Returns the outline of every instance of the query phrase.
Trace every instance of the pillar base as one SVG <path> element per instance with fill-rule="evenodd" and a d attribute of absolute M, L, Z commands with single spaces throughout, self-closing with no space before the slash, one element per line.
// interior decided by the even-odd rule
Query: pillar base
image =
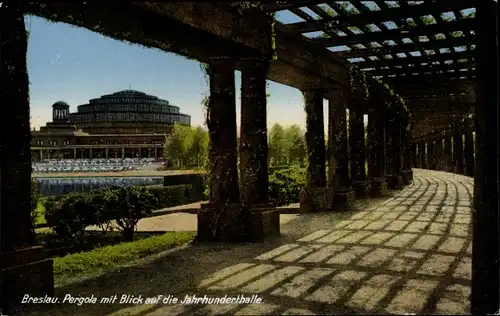
<path fill-rule="evenodd" d="M 339 187 L 336 191 L 334 196 L 333 205 L 333 209 L 336 211 L 347 211 L 352 209 L 354 201 L 355 201 L 356 195 L 355 191 L 350 187 Z"/>
<path fill-rule="evenodd" d="M 398 175 L 386 175 L 385 178 L 386 181 L 390 190 L 398 190 L 402 189 L 404 185 L 403 182 L 403 178 L 401 174 L 396 174 Z"/>
<path fill-rule="evenodd" d="M 53 260 L 46 258 L 43 247 L 39 246 L 32 247 L 4 253 L 0 254 L 1 258 L 0 268 L 1 292 L 0 306 L 4 315 L 9 314 L 13 315 L 18 313 L 16 311 L 27 308 L 26 304 L 21 304 L 22 298 L 27 294 L 34 297 L 54 296 L 54 283 Z"/>
<path fill-rule="evenodd" d="M 409 185 L 413 180 L 413 172 L 410 168 L 410 170 L 405 170 L 401 171 L 402 181 L 403 181 L 403 185 Z"/>
<path fill-rule="evenodd" d="M 370 194 L 372 197 L 376 197 L 387 196 L 389 195 L 388 186 L 388 185 L 384 178 L 374 178 L 371 182 L 371 187 Z"/>
<path fill-rule="evenodd" d="M 370 193 L 371 185 L 370 181 L 353 181 L 352 184 L 354 190 L 356 195 L 356 198 L 366 198 L 370 197 Z"/>
<path fill-rule="evenodd" d="M 206 203 L 202 204 L 197 216 L 198 228 L 196 242 L 260 242 L 271 236 L 280 236 L 280 220 L 279 213 L 273 204 L 257 204 L 250 207 L 244 206 L 238 203 L 225 206 L 225 209 Z"/>
<path fill-rule="evenodd" d="M 330 187 L 316 187 L 312 188 L 309 188 L 301 192 L 300 205 L 300 213 L 323 212 L 332 210 L 333 201 L 334 197 L 334 189 Z"/>

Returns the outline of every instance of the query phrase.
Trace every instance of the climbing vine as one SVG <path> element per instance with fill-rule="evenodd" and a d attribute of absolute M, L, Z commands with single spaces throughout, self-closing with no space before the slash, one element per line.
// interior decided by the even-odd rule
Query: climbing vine
<path fill-rule="evenodd" d="M 347 65 L 348 71 L 350 91 L 352 92 L 353 98 L 357 94 L 361 95 L 367 101 L 370 95 L 367 78 L 365 72 L 360 70 L 354 65 Z M 362 90 L 358 91 L 359 90 L 358 84 Z"/>

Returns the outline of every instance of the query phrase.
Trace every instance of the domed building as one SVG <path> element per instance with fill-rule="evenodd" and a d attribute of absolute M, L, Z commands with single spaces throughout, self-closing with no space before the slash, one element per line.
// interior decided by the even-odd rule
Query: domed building
<path fill-rule="evenodd" d="M 190 125 L 190 116 L 179 112 L 180 108 L 154 96 L 136 90 L 124 90 L 89 100 L 88 104 L 78 105 L 76 113 L 70 113 L 68 104 L 60 100 L 52 105 L 53 121 L 49 122 L 38 131 L 32 131 L 32 155 L 34 160 L 53 158 L 103 158 L 162 157 L 163 143 L 166 135 L 171 131 L 174 124 Z"/>

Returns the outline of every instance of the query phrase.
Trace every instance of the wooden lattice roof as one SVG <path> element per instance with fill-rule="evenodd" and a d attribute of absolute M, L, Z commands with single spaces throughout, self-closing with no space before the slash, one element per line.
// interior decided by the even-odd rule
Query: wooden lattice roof
<path fill-rule="evenodd" d="M 417 94 L 437 95 L 455 93 L 466 85 L 475 81 L 475 9 L 473 0 L 432 0 L 421 1 L 287 1 L 264 4 L 263 9 L 269 12 L 279 12 L 288 11 L 303 21 L 292 23 L 284 23 L 289 29 L 308 38 L 312 42 L 316 43 L 337 54 L 375 78 L 380 78 L 392 86 L 404 98 Z"/>

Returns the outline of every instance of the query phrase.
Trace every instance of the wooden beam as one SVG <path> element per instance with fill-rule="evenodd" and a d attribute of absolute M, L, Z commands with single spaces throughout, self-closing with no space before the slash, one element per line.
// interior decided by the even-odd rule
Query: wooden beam
<path fill-rule="evenodd" d="M 48 19 L 57 22 L 62 22 L 82 27 L 111 38 L 179 54 L 186 57 L 208 62 L 215 56 L 223 56 L 236 58 L 243 57 L 251 57 L 252 49 L 219 36 L 195 28 L 152 12 L 135 4 L 125 2 L 118 5 L 113 4 L 105 2 L 71 3 L 28 3 L 23 7 L 26 13 Z M 163 30 L 175 30 L 175 32 L 167 32 Z M 258 53 L 255 49 L 252 53 Z"/>
<path fill-rule="evenodd" d="M 261 4 L 263 11 L 270 12 L 293 9 L 294 8 L 298 8 L 310 5 L 324 3 L 324 1 L 283 1 L 279 2 L 274 2 L 265 4 Z"/>
<path fill-rule="evenodd" d="M 476 75 L 468 72 L 464 74 L 464 72 L 460 72 L 460 76 L 457 77 L 456 73 L 437 74 L 425 75 L 397 77 L 390 77 L 382 78 L 382 81 L 392 86 L 396 89 L 401 89 L 407 87 L 414 87 L 418 86 L 425 87 L 437 87 L 441 85 L 449 84 L 454 81 L 458 84 L 462 81 L 470 82 L 476 80 L 470 78 Z M 466 77 L 466 79 L 459 79 L 459 77 Z"/>
<path fill-rule="evenodd" d="M 455 73 L 459 74 L 461 69 L 466 69 L 462 72 L 468 72 L 470 63 L 455 63 L 451 64 L 446 64 L 422 66 L 418 68 L 412 67 L 396 68 L 392 67 L 389 69 L 378 69 L 364 72 L 368 75 L 375 76 L 386 76 L 394 74 L 397 75 L 405 74 L 408 75 L 415 73 L 423 74 L 427 72 L 436 73 L 440 71 L 452 74 Z M 453 70 L 456 72 L 446 72 L 449 70 Z M 475 67 L 475 63 L 474 62 L 472 66 Z"/>
<path fill-rule="evenodd" d="M 474 7 L 474 2 L 470 0 L 456 0 L 452 1 L 426 1 L 423 3 L 418 5 L 388 9 L 384 10 L 367 12 L 362 14 L 346 16 L 337 16 L 328 20 L 323 19 L 319 20 L 293 23 L 289 24 L 290 27 L 308 32 L 320 29 L 324 27 L 335 28 L 339 28 L 349 26 L 363 26 L 367 24 L 373 23 L 377 24 L 382 22 L 391 21 L 396 22 L 402 18 L 414 16 L 423 16 L 429 14 L 429 12 L 437 11 L 444 12 L 465 9 Z"/>
<path fill-rule="evenodd" d="M 379 55 L 395 54 L 400 53 L 424 50 L 434 50 L 442 48 L 465 46 L 469 45 L 475 42 L 470 39 L 462 38 L 454 38 L 448 39 L 441 40 L 435 40 L 427 42 L 415 43 L 409 43 L 405 44 L 379 48 L 363 49 L 359 49 L 347 51 L 339 52 L 337 53 L 339 57 L 344 58 L 355 58 Z"/>
<path fill-rule="evenodd" d="M 414 64 L 429 63 L 436 61 L 443 62 L 448 60 L 452 60 L 455 62 L 460 59 L 473 59 L 476 55 L 474 51 L 465 51 L 463 52 L 458 52 L 453 55 L 449 54 L 432 55 L 428 57 L 426 56 L 412 57 L 393 59 L 388 60 L 386 59 L 381 59 L 373 61 L 368 61 L 355 63 L 355 65 L 361 69 L 368 68 L 378 68 L 385 67 L 404 66 L 410 64 Z"/>
<path fill-rule="evenodd" d="M 463 19 L 465 20 L 453 21 L 440 24 L 432 24 L 421 27 L 405 27 L 378 32 L 365 32 L 362 34 L 324 38 L 317 38 L 313 39 L 313 42 L 327 47 L 345 45 L 350 45 L 362 43 L 378 42 L 388 40 L 394 40 L 411 37 L 425 36 L 429 34 L 447 33 L 457 31 L 470 32 L 470 30 L 474 29 L 474 24 L 472 19 Z M 321 31 L 321 29 L 305 30 L 297 29 L 297 31 L 302 33 L 307 32 Z"/>

